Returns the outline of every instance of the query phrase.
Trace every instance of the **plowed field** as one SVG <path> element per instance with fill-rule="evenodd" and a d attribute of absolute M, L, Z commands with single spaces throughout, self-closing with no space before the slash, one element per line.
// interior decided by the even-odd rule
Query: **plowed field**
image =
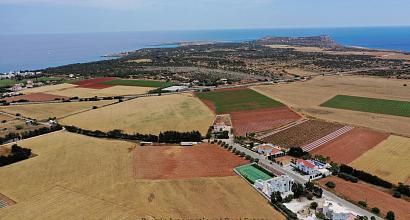
<path fill-rule="evenodd" d="M 310 120 L 305 122 L 272 135 L 262 139 L 263 141 L 279 145 L 285 147 L 299 147 L 313 142 L 324 136 L 325 136 L 343 127 L 342 125 L 338 124 L 314 120 Z"/>
<path fill-rule="evenodd" d="M 291 110 L 287 107 L 279 107 L 277 108 L 273 108 L 265 109 L 234 112 L 231 113 L 232 121 L 234 127 L 234 131 L 235 135 L 239 136 L 243 136 L 248 133 L 255 132 L 259 132 L 277 128 L 285 125 L 297 120 L 301 118 L 300 116 Z"/>
<path fill-rule="evenodd" d="M 179 179 L 199 177 L 215 177 L 232 176 L 234 175 L 233 168 L 247 163 L 247 161 L 216 145 L 206 144 L 201 144 L 191 147 L 163 146 L 157 146 L 139 147 L 134 150 L 134 177 L 138 179 Z"/>
<path fill-rule="evenodd" d="M 385 133 L 376 132 L 366 129 L 360 128 L 356 128 L 351 131 L 335 139 L 334 140 L 319 147 L 309 153 L 315 154 L 322 155 L 330 157 L 332 161 L 340 163 L 347 164 L 353 161 L 359 157 L 364 153 L 386 139 L 389 135 Z"/>
<path fill-rule="evenodd" d="M 117 78 L 113 77 L 101 77 L 99 78 L 89 79 L 76 82 L 74 84 L 79 86 L 80 87 L 86 88 L 101 89 L 111 87 L 112 85 L 101 84 L 101 83 L 114 80 Z"/>
<path fill-rule="evenodd" d="M 336 192 L 336 194 L 351 201 L 357 202 L 360 201 L 366 201 L 369 208 L 376 207 L 380 209 L 382 216 L 385 216 L 388 211 L 392 210 L 395 214 L 397 220 L 406 220 L 410 219 L 410 203 L 402 199 L 398 199 L 376 187 L 362 182 L 354 183 L 341 179 L 337 177 L 327 177 L 329 178 L 322 179 L 318 181 L 325 189 L 326 182 L 331 181 L 335 183 L 336 187 L 331 190 Z"/>

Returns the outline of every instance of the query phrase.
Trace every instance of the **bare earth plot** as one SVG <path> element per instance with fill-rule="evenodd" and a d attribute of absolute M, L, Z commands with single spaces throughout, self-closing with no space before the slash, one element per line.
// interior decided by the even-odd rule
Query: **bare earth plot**
<path fill-rule="evenodd" d="M 136 132 L 149 134 L 158 134 L 162 131 L 176 130 L 177 131 L 187 131 L 198 130 L 205 135 L 209 127 L 212 123 L 215 115 L 198 99 L 191 94 L 175 94 L 173 95 L 167 95 L 152 97 L 139 98 L 117 104 L 96 110 L 92 112 L 87 112 L 65 118 L 61 122 L 62 124 L 73 125 L 84 129 L 108 131 L 115 129 L 120 129 L 128 133 L 132 133 Z"/>
<path fill-rule="evenodd" d="M 397 220 L 405 220 L 410 219 L 410 203 L 403 199 L 394 198 L 391 194 L 384 192 L 380 189 L 372 185 L 360 181 L 356 183 L 349 182 L 337 177 L 328 177 L 318 181 L 322 187 L 327 188 L 325 185 L 327 181 L 333 181 L 336 185 L 335 189 L 329 189 L 335 193 L 340 196 L 356 203 L 356 205 L 358 201 L 366 201 L 369 208 L 376 207 L 380 209 L 382 216 L 385 216 L 388 211 L 392 210 L 395 214 Z"/>
<path fill-rule="evenodd" d="M 117 102 L 112 100 L 104 100 L 106 101 L 84 102 L 75 102 L 55 103 L 39 104 L 17 105 L 1 107 L 0 111 L 2 111 L 13 114 L 19 113 L 23 116 L 40 120 L 44 120 L 51 117 L 55 117 L 59 118 L 76 113 L 91 109 L 95 106 L 100 107 L 112 103 Z"/>
<path fill-rule="evenodd" d="M 347 133 L 317 148 L 310 152 L 310 153 L 319 155 L 328 156 L 330 157 L 332 161 L 340 163 L 347 164 L 353 161 L 359 157 L 364 153 L 386 139 L 389 135 L 385 133 L 376 132 L 368 129 L 359 128 L 355 128 Z"/>
<path fill-rule="evenodd" d="M 409 183 L 410 171 L 410 139 L 393 135 L 388 138 L 375 147 L 365 153 L 360 157 L 349 164 L 355 168 L 369 172 L 395 184 L 399 182 L 405 183 L 405 182 Z"/>
<path fill-rule="evenodd" d="M 291 110 L 287 107 L 283 106 L 283 107 L 272 108 L 256 110 L 253 110 L 234 112 L 231 113 L 232 121 L 234 127 L 234 131 L 235 135 L 239 136 L 243 136 L 248 133 L 255 132 L 259 132 L 268 130 L 278 128 L 295 121 L 301 118 L 301 116 Z"/>
<path fill-rule="evenodd" d="M 6 209 L 0 209 L 0 219 L 95 219 L 108 218 L 121 219 L 138 218 L 148 216 L 155 216 L 179 218 L 192 218 L 200 216 L 210 218 L 231 217 L 229 218 L 249 217 L 269 219 L 286 219 L 275 210 L 243 180 L 239 177 L 200 178 L 179 180 L 136 180 L 133 176 L 133 151 L 135 144 L 127 142 L 98 139 L 65 132 L 59 132 L 38 137 L 19 142 L 22 146 L 31 148 L 38 156 L 0 169 L 0 192 L 16 201 L 17 204 Z"/>
<path fill-rule="evenodd" d="M 309 144 L 337 130 L 343 127 L 342 125 L 315 120 L 309 120 L 305 122 L 289 128 L 269 136 L 263 138 L 263 141 L 271 143 L 276 144 L 283 147 L 301 147 L 305 145 Z"/>
<path fill-rule="evenodd" d="M 175 179 L 201 177 L 213 177 L 234 176 L 233 168 L 248 163 L 247 161 L 216 145 L 215 145 L 205 143 L 191 147 L 184 147 L 172 146 L 168 147 L 164 146 L 157 146 L 139 147 L 134 150 L 134 176 L 138 179 Z"/>
<path fill-rule="evenodd" d="M 300 113 L 328 120 L 351 124 L 359 126 L 368 127 L 383 131 L 389 133 L 391 132 L 403 135 L 410 136 L 410 131 L 409 126 L 410 122 L 410 118 L 404 117 L 346 110 L 322 107 L 319 105 L 338 95 L 345 95 L 384 99 L 406 101 L 410 101 L 410 86 L 404 87 L 403 84 L 410 85 L 410 80 L 402 80 L 355 76 L 344 76 L 336 76 L 316 77 L 312 80 L 305 82 L 300 82 L 289 84 L 258 86 L 252 88 L 265 95 L 273 98 L 291 107 Z"/>

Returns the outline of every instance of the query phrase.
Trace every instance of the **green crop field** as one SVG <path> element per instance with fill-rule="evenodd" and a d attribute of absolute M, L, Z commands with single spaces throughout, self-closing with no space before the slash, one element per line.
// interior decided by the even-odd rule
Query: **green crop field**
<path fill-rule="evenodd" d="M 322 104 L 319 106 L 326 107 L 342 109 L 357 111 L 375 113 L 391 115 L 399 116 L 410 117 L 410 102 L 393 100 L 378 99 L 372 98 L 360 97 L 352 96 L 338 95 L 333 98 Z"/>
<path fill-rule="evenodd" d="M 112 85 L 133 86 L 146 87 L 153 87 L 157 88 L 164 87 L 172 86 L 174 84 L 170 82 L 159 81 L 147 80 L 131 80 L 117 79 L 115 80 L 104 82 L 101 84 Z"/>
<path fill-rule="evenodd" d="M 15 83 L 19 83 L 15 80 L 5 79 L 1 80 L 0 81 L 0 88 L 5 87 L 11 86 L 15 84 Z"/>
<path fill-rule="evenodd" d="M 267 108 L 283 106 L 283 104 L 270 98 L 263 95 L 253 90 L 247 89 L 242 89 L 238 90 L 230 90 L 214 91 L 201 93 L 197 93 L 197 95 L 200 99 L 210 101 L 214 104 L 215 108 L 217 114 L 234 112 L 238 111 L 247 110 L 251 110 Z"/>
<path fill-rule="evenodd" d="M 251 164 L 247 165 L 246 165 L 235 168 L 235 170 L 241 174 L 244 177 L 249 180 L 253 183 L 257 180 L 259 179 L 266 180 L 270 179 L 274 176 L 273 175 L 269 175 L 261 170 L 257 168 Z"/>

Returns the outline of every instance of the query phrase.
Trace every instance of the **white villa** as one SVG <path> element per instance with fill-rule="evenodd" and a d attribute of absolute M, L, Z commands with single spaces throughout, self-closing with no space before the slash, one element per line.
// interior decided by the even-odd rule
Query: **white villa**
<path fill-rule="evenodd" d="M 275 158 L 281 156 L 285 155 L 285 154 L 279 147 L 272 144 L 261 144 L 256 146 L 251 149 L 255 151 L 259 154 L 261 154 L 265 156 L 271 156 Z"/>
<path fill-rule="evenodd" d="M 328 176 L 331 174 L 329 170 L 325 168 L 329 167 L 325 164 L 321 163 L 317 161 L 312 160 L 308 160 L 298 159 L 295 164 L 296 168 L 305 173 L 309 175 L 310 179 L 314 179 L 315 178 L 320 177 L 323 175 Z"/>
<path fill-rule="evenodd" d="M 332 220 L 353 220 L 356 218 L 357 214 L 350 211 L 336 203 L 329 201 L 324 201 L 323 206 L 323 214 L 328 218 Z"/>
<path fill-rule="evenodd" d="M 287 193 L 291 192 L 292 186 L 294 184 L 294 180 L 288 176 L 286 175 L 281 175 L 265 181 L 260 179 L 255 181 L 254 185 L 257 189 L 261 190 L 264 194 L 270 197 L 273 192 L 279 192 L 283 194 L 287 194 Z"/>

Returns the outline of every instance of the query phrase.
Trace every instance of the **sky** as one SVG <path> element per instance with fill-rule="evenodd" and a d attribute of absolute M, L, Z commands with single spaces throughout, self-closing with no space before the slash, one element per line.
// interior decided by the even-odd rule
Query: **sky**
<path fill-rule="evenodd" d="M 410 6 L 410 0 L 394 0 L 390 1 L 384 0 L 0 0 L 0 34 L 66 33 L 97 32 L 141 31 L 162 30 L 187 30 L 220 29 L 265 28 L 304 27 L 342 27 L 365 26 L 410 26 L 410 17 L 408 13 Z"/>

